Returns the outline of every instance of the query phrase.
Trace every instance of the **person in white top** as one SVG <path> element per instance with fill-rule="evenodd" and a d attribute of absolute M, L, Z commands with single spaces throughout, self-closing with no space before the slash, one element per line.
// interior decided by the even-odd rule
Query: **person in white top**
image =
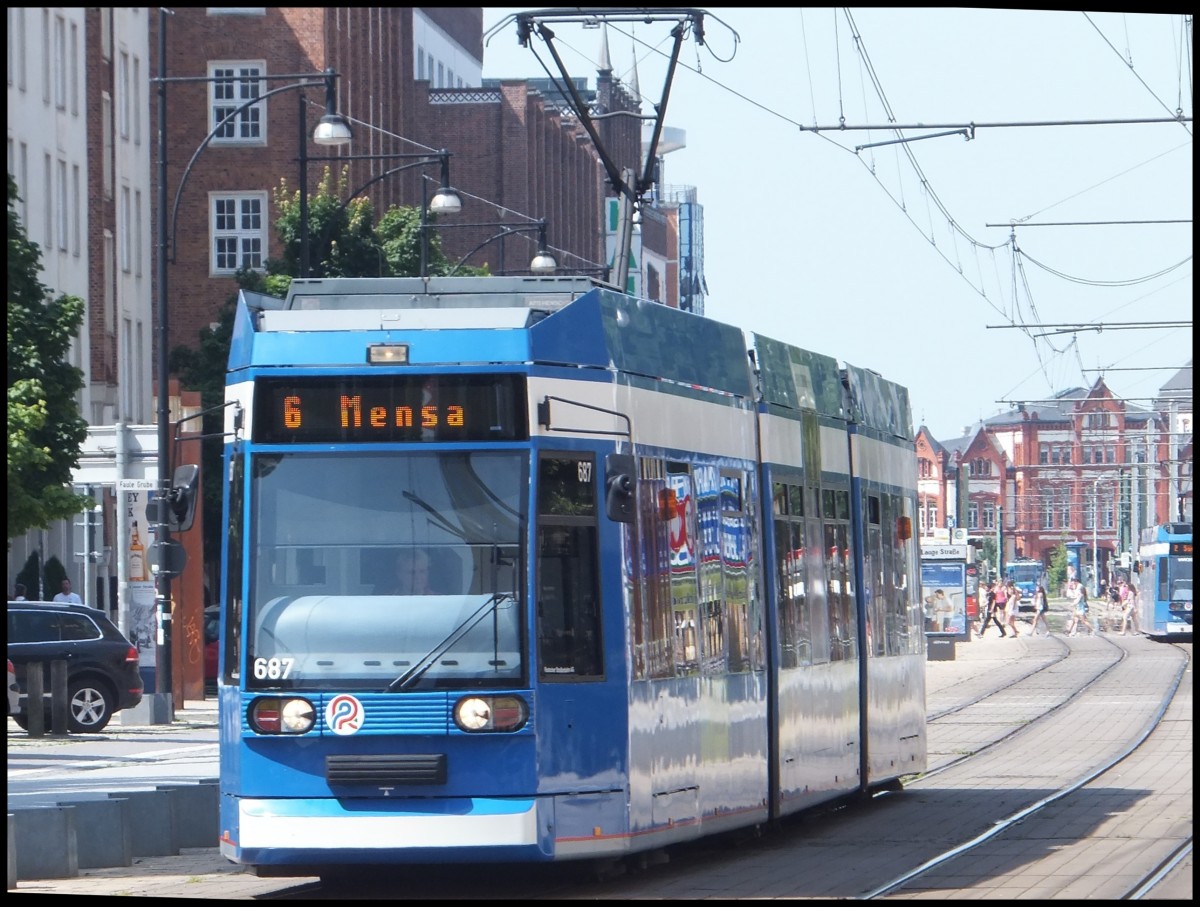
<path fill-rule="evenodd" d="M 78 594 L 72 591 L 72 585 L 70 579 L 64 578 L 61 584 L 61 591 L 53 596 L 53 601 L 77 604 L 82 604 L 82 600 Z"/>

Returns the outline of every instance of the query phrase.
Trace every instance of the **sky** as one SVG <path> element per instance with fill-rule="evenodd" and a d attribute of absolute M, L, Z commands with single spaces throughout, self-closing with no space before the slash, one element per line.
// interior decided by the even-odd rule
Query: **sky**
<path fill-rule="evenodd" d="M 1132 406 L 1148 408 L 1160 387 L 1192 359 L 1192 22 L 1180 15 L 984 9 L 704 8 L 704 45 L 689 27 L 669 89 L 666 80 L 674 21 L 609 22 L 606 32 L 614 75 L 629 83 L 635 72 L 646 115 L 665 105 L 665 125 L 685 131 L 686 147 L 664 155 L 663 178 L 667 186 L 693 186 L 704 213 L 706 315 L 875 371 L 909 388 L 914 421 L 942 441 L 958 438 L 984 418 L 1094 383 L 1100 377 Z M 511 14 L 543 7 L 484 8 L 484 77 L 541 78 L 558 73 L 547 42 L 536 35 L 521 48 Z M 601 31 L 574 23 L 547 21 L 569 75 L 595 81 Z M 1110 124 L 1113 120 L 1169 120 L 1181 113 L 1186 122 Z"/>

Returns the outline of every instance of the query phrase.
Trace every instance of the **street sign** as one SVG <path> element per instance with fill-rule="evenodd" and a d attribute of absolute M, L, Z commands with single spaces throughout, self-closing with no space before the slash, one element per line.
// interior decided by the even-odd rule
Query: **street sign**
<path fill-rule="evenodd" d="M 117 481 L 117 489 L 122 492 L 143 491 L 155 491 L 158 487 L 158 482 L 152 479 L 121 479 Z"/>

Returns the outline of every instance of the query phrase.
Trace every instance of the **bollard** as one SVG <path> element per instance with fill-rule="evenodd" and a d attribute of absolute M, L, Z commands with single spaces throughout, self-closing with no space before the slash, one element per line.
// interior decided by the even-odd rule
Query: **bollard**
<path fill-rule="evenodd" d="M 74 810 L 72 806 L 14 808 L 17 880 L 64 878 L 78 877 L 77 837 Z"/>
<path fill-rule="evenodd" d="M 27 734 L 32 737 L 41 737 L 45 735 L 44 687 L 43 663 L 38 661 L 27 663 L 26 674 L 27 695 L 25 708 L 27 721 Z"/>
<path fill-rule="evenodd" d="M 50 663 L 51 675 L 51 735 L 64 736 L 69 733 L 68 673 L 66 659 L 56 659 Z"/>
<path fill-rule="evenodd" d="M 215 847 L 219 845 L 219 792 L 217 779 L 208 779 L 196 783 L 158 784 L 155 789 L 169 792 L 173 800 L 177 843 L 180 848 L 192 848 Z"/>
<path fill-rule="evenodd" d="M 172 794 L 169 790 L 147 789 L 108 793 L 109 797 L 129 800 L 129 819 L 132 829 L 132 854 L 134 858 L 149 856 L 176 856 L 179 852 L 177 825 Z"/>
<path fill-rule="evenodd" d="M 17 861 L 16 838 L 16 819 L 13 813 L 9 812 L 7 818 L 7 890 L 17 889 Z"/>

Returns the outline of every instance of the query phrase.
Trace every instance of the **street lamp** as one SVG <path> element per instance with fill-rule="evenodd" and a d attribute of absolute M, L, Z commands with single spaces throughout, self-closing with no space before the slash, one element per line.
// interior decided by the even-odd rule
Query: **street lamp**
<path fill-rule="evenodd" d="M 449 160 L 451 153 L 446 149 L 424 153 L 389 153 L 327 157 L 301 158 L 302 169 L 310 162 L 344 162 L 364 160 L 405 160 L 409 162 L 381 172 L 356 189 L 338 207 L 337 212 L 344 211 L 352 201 L 376 183 L 399 172 L 436 163 L 440 165 L 440 178 L 439 187 L 431 200 L 427 200 L 427 184 L 422 180 L 422 202 L 420 216 L 421 252 L 421 271 L 424 275 L 427 254 L 426 239 L 427 213 L 452 215 L 462 210 L 462 199 L 458 192 L 449 185 Z M 301 185 L 301 222 L 300 241 L 301 277 L 309 277 L 307 183 Z M 318 238 L 322 240 L 333 224 L 330 219 Z"/>
<path fill-rule="evenodd" d="M 161 628 L 159 637 L 162 659 L 156 670 L 157 691 L 173 705 L 171 580 L 182 568 L 179 546 L 171 541 L 170 510 L 164 503 L 172 500 L 171 449 L 169 395 L 169 317 L 167 264 L 169 247 L 171 262 L 175 256 L 174 242 L 180 196 L 198 157 L 222 128 L 249 108 L 280 92 L 324 84 L 326 91 L 326 111 L 313 136 L 319 144 L 343 144 L 351 139 L 347 121 L 336 114 L 334 86 L 338 74 L 331 69 L 315 74 L 292 74 L 264 77 L 259 80 L 300 79 L 293 83 L 276 87 L 236 107 L 214 127 L 196 149 L 180 178 L 171 212 L 169 234 L 167 213 L 167 108 L 166 89 L 168 82 L 225 82 L 225 77 L 167 77 L 166 23 L 169 10 L 160 7 L 158 76 L 152 79 L 158 89 L 158 165 L 156 274 L 158 290 L 157 307 L 157 436 L 160 504 L 156 529 L 156 606 Z"/>
<path fill-rule="evenodd" d="M 446 276 L 453 276 L 473 254 L 492 242 L 516 234 L 538 232 L 538 248 L 528 268 L 535 275 L 543 276 L 555 273 L 557 266 L 557 262 L 547 249 L 546 238 L 547 223 L 544 218 L 534 222 L 450 224 L 446 227 L 480 227 L 501 228 L 499 232 L 480 243 L 472 249 L 448 272 Z M 425 268 L 420 275 L 425 278 Z M 422 231 L 428 228 L 423 223 Z"/>

